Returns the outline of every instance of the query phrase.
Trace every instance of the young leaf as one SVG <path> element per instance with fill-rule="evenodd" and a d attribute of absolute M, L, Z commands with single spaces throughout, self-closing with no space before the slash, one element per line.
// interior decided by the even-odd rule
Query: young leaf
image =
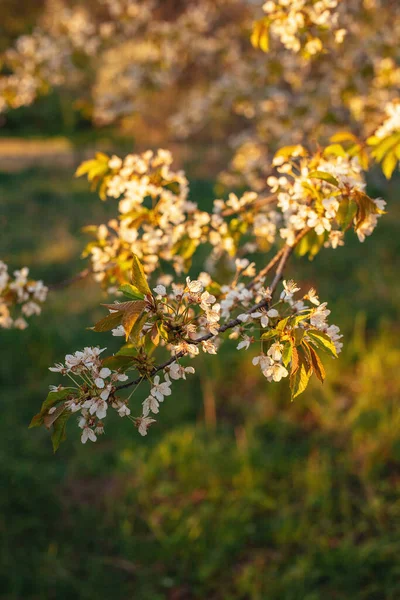
<path fill-rule="evenodd" d="M 358 143 L 357 137 L 353 134 L 349 132 L 343 131 L 345 132 L 339 132 L 333 135 L 330 139 L 331 142 L 336 143 L 340 143 L 346 141 Z"/>
<path fill-rule="evenodd" d="M 126 339 L 128 340 L 134 325 L 143 311 L 145 305 L 145 301 L 132 301 L 130 307 L 123 311 L 122 321 L 122 325 L 125 331 L 126 335 Z"/>
<path fill-rule="evenodd" d="M 147 282 L 146 277 L 144 273 L 143 267 L 137 256 L 133 253 L 132 274 L 132 283 L 135 288 L 140 292 L 144 294 L 144 296 L 151 295 L 151 292 Z"/>
<path fill-rule="evenodd" d="M 315 170 L 317 171 L 313 171 L 307 176 L 310 178 L 319 179 L 327 182 L 336 187 L 339 187 L 339 183 L 337 179 L 335 177 L 328 173 L 321 171 Z"/>
<path fill-rule="evenodd" d="M 142 329 L 144 324 L 146 323 L 148 317 L 148 313 L 147 312 L 143 312 L 138 318 L 135 322 L 133 326 L 130 334 L 130 338 L 132 343 L 136 343 L 137 342 Z"/>
<path fill-rule="evenodd" d="M 309 349 L 312 363 L 313 369 L 318 379 L 323 383 L 324 380 L 326 375 L 324 367 L 319 357 L 314 348 L 310 345 L 309 344 Z"/>
<path fill-rule="evenodd" d="M 137 287 L 129 283 L 124 283 L 126 284 L 122 284 L 119 288 L 119 291 L 132 300 L 143 300 L 145 296 Z"/>
<path fill-rule="evenodd" d="M 292 349 L 292 355 L 291 372 L 291 376 L 298 370 L 299 366 L 299 354 L 297 349 L 296 346 L 293 346 Z"/>
<path fill-rule="evenodd" d="M 312 343 L 317 346 L 317 348 L 321 349 L 325 351 L 333 357 L 337 358 L 337 354 L 335 346 L 331 339 L 328 335 L 323 332 L 316 329 L 307 329 L 307 335 L 310 339 Z"/>
<path fill-rule="evenodd" d="M 269 23 L 266 19 L 262 19 L 254 24 L 253 31 L 250 40 L 254 48 L 260 48 L 264 52 L 269 52 Z"/>
<path fill-rule="evenodd" d="M 389 152 L 385 157 L 382 162 L 382 170 L 384 174 L 387 179 L 390 179 L 396 166 L 397 162 L 396 154 L 393 152 Z"/>
<path fill-rule="evenodd" d="M 298 357 L 299 365 L 295 372 L 291 374 L 290 379 L 290 385 L 292 396 L 292 400 L 302 393 L 306 388 L 312 373 L 312 369 L 308 366 L 307 362 L 303 353 L 299 352 Z"/>
<path fill-rule="evenodd" d="M 265 332 L 261 335 L 261 339 L 265 341 L 265 340 L 272 339 L 278 336 L 279 334 L 279 332 L 274 329 L 271 329 Z"/>
<path fill-rule="evenodd" d="M 122 317 L 124 313 L 120 310 L 117 310 L 117 312 L 114 312 L 108 315 L 99 321 L 94 325 L 93 330 L 97 332 L 103 332 L 108 331 L 115 328 L 121 324 Z"/>

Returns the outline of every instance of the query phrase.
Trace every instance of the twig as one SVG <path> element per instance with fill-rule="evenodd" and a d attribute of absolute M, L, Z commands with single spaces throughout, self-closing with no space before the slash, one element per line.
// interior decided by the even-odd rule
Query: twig
<path fill-rule="evenodd" d="M 273 194 L 262 198 L 259 198 L 253 202 L 250 202 L 242 206 L 238 209 L 230 208 L 226 209 L 219 214 L 224 217 L 242 213 L 248 210 L 252 209 L 252 210 L 261 208 L 261 207 L 275 202 L 277 198 L 277 194 Z"/>
<path fill-rule="evenodd" d="M 284 246 L 270 261 L 256 276 L 246 287 L 248 289 L 252 289 L 257 282 L 264 278 L 280 259 L 284 253 L 287 246 Z M 310 231 L 310 228 L 306 228 L 299 233 L 296 237 L 292 246 L 290 246 L 294 249 L 302 238 Z"/>
<path fill-rule="evenodd" d="M 47 285 L 48 289 L 52 291 L 53 290 L 63 289 L 64 288 L 81 280 L 86 278 L 91 272 L 92 271 L 88 268 L 87 268 L 70 278 L 57 283 Z"/>

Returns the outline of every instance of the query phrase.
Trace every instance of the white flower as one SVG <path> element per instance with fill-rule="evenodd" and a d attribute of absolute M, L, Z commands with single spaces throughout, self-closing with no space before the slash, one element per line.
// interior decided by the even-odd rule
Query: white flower
<path fill-rule="evenodd" d="M 264 354 L 260 354 L 262 355 L 257 356 L 252 359 L 252 364 L 255 366 L 259 365 L 261 370 L 264 371 L 272 364 L 272 359 Z"/>
<path fill-rule="evenodd" d="M 121 168 L 122 164 L 122 159 L 115 155 L 114 154 L 108 162 L 108 165 L 110 169 L 115 169 L 117 170 Z"/>
<path fill-rule="evenodd" d="M 288 377 L 288 373 L 287 369 L 281 364 L 279 363 L 275 363 L 270 366 L 264 371 L 263 372 L 264 376 L 273 381 L 278 382 L 284 377 Z"/>
<path fill-rule="evenodd" d="M 17 329 L 22 330 L 26 329 L 28 327 L 28 323 L 22 317 L 18 317 L 20 318 L 15 319 L 14 323 L 14 327 Z"/>
<path fill-rule="evenodd" d="M 111 392 L 112 386 L 111 384 L 108 384 L 104 390 L 100 393 L 100 398 L 103 400 L 107 400 Z"/>
<path fill-rule="evenodd" d="M 307 299 L 312 303 L 317 306 L 321 305 L 316 292 L 316 291 L 314 288 L 310 288 L 310 289 L 305 297 L 305 299 Z"/>
<path fill-rule="evenodd" d="M 236 269 L 239 271 L 246 269 L 248 266 L 250 264 L 248 259 L 236 259 L 235 262 Z"/>
<path fill-rule="evenodd" d="M 119 407 L 117 411 L 120 417 L 129 416 L 131 412 L 129 408 L 125 403 L 121 403 L 121 406 Z"/>
<path fill-rule="evenodd" d="M 244 334 L 242 341 L 237 345 L 237 349 L 239 350 L 242 349 L 246 349 L 246 351 L 249 347 L 251 342 L 251 338 L 249 336 L 245 335 Z"/>
<path fill-rule="evenodd" d="M 156 399 L 155 397 L 150 395 L 142 404 L 143 408 L 143 416 L 146 417 L 148 416 L 150 412 L 154 413 L 155 414 L 159 413 L 159 403 Z"/>
<path fill-rule="evenodd" d="M 215 304 L 216 300 L 215 296 L 210 294 L 208 291 L 204 291 L 201 295 L 200 301 L 201 299 L 200 305 L 203 310 L 206 311 L 211 307 L 209 305 Z"/>
<path fill-rule="evenodd" d="M 326 247 L 331 247 L 335 249 L 340 246 L 344 246 L 344 240 L 343 242 L 344 234 L 342 231 L 335 230 L 330 232 L 328 237 L 328 241 L 324 243 L 325 248 Z"/>
<path fill-rule="evenodd" d="M 152 396 L 153 396 L 160 402 L 164 401 L 164 396 L 171 396 L 171 388 L 170 390 L 171 383 L 168 378 L 168 375 L 165 375 L 166 381 L 160 384 L 160 378 L 158 375 L 154 377 L 153 386 L 150 392 Z"/>
<path fill-rule="evenodd" d="M 269 319 L 266 313 L 265 312 L 257 311 L 255 312 L 250 314 L 251 318 L 256 319 L 260 319 L 260 323 L 263 328 L 267 327 L 269 322 Z"/>
<path fill-rule="evenodd" d="M 161 296 L 165 296 L 167 293 L 165 286 L 161 284 L 158 284 L 153 290 L 156 294 Z"/>
<path fill-rule="evenodd" d="M 280 360 L 282 356 L 282 345 L 278 342 L 274 342 L 270 347 L 267 353 L 272 359 L 274 361 L 280 361 Z"/>
<path fill-rule="evenodd" d="M 98 374 L 98 375 L 94 380 L 95 383 L 97 387 L 101 389 L 105 387 L 104 379 L 111 375 L 111 370 L 108 368 L 102 368 Z"/>
<path fill-rule="evenodd" d="M 54 367 L 50 367 L 49 370 L 52 372 L 56 372 L 65 373 L 66 371 L 66 370 L 65 366 L 61 363 L 56 363 Z"/>
<path fill-rule="evenodd" d="M 330 310 L 326 308 L 327 304 L 326 302 L 319 305 L 314 311 L 310 318 L 311 325 L 320 329 L 326 327 L 326 317 L 330 314 Z"/>
<path fill-rule="evenodd" d="M 93 430 L 87 426 L 84 426 L 81 437 L 81 441 L 84 445 L 86 443 L 88 439 L 93 442 L 96 442 L 97 438 Z"/>
<path fill-rule="evenodd" d="M 121 373 L 114 373 L 112 377 L 112 379 L 114 379 L 118 381 L 123 382 L 127 380 L 128 380 L 128 375 Z"/>
<path fill-rule="evenodd" d="M 195 369 L 192 367 L 184 367 L 178 363 L 174 362 L 169 367 L 169 374 L 172 379 L 177 380 L 183 378 L 181 379 L 186 379 L 186 373 L 193 374 L 195 373 Z"/>
<path fill-rule="evenodd" d="M 286 301 L 290 301 L 295 293 L 300 290 L 300 288 L 296 286 L 298 285 L 292 280 L 288 281 L 284 280 L 283 283 L 284 290 L 282 292 L 280 296 L 280 299 Z"/>
<path fill-rule="evenodd" d="M 143 417 L 137 419 L 137 424 L 140 435 L 145 436 L 147 435 L 147 431 L 150 425 L 156 421 L 152 418 L 143 416 Z"/>
<path fill-rule="evenodd" d="M 112 335 L 115 336 L 126 336 L 125 331 L 122 325 L 119 325 L 117 328 L 113 329 L 112 330 Z"/>
<path fill-rule="evenodd" d="M 243 313 L 239 315 L 238 315 L 237 319 L 240 321 L 245 323 L 246 322 L 250 319 L 250 314 Z"/>
<path fill-rule="evenodd" d="M 331 218 L 331 219 L 335 217 L 339 207 L 339 203 L 337 199 L 334 197 L 328 197 L 330 198 L 325 198 L 322 200 L 322 204 L 325 209 L 325 215 L 328 219 Z"/>
<path fill-rule="evenodd" d="M 214 343 L 209 340 L 206 340 L 201 343 L 202 344 L 202 348 L 205 353 L 210 353 L 208 354 L 216 355 L 217 353 L 217 349 Z"/>
<path fill-rule="evenodd" d="M 22 306 L 22 312 L 28 317 L 34 315 L 39 315 L 41 312 L 41 307 L 37 304 L 31 301 L 26 303 Z"/>
<path fill-rule="evenodd" d="M 191 281 L 189 277 L 186 278 L 186 283 L 188 290 L 192 293 L 198 293 L 202 292 L 203 288 L 203 284 L 199 280 L 195 280 Z"/>

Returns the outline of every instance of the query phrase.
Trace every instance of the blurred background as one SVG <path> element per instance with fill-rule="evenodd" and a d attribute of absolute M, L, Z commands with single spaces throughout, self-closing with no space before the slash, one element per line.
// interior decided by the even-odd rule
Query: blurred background
<path fill-rule="evenodd" d="M 305 286 L 316 285 L 321 299 L 328 300 L 332 319 L 344 333 L 344 350 L 337 361 L 328 362 L 325 385 L 313 380 L 306 392 L 290 404 L 287 383 L 269 385 L 251 364 L 251 359 L 227 343 L 217 357 L 203 355 L 197 362 L 195 379 L 176 383 L 176 393 L 162 405 L 162 418 L 143 440 L 126 420 L 110 419 L 105 435 L 96 444 L 81 446 L 77 428 L 70 427 L 68 440 L 54 457 L 47 431 L 27 428 L 54 378 L 47 367 L 85 345 L 105 345 L 112 350 L 115 339 L 85 329 L 101 317 L 102 291 L 89 280 L 50 294 L 42 315 L 31 320 L 27 331 L 0 331 L 0 404 L 0 599 L 98 599 L 188 600 L 193 598 L 223 600 L 317 600 L 321 599 L 394 600 L 400 598 L 400 417 L 399 266 L 400 234 L 399 174 L 388 182 L 375 171 L 369 177 L 369 193 L 386 198 L 388 213 L 363 245 L 350 235 L 345 248 L 322 251 L 313 261 L 294 259 L 287 273 Z M 151 131 L 109 126 L 99 128 L 72 106 L 67 91 L 51 92 L 28 107 L 22 107 L 3 115 L 0 133 L 0 257 L 14 269 L 27 264 L 33 276 L 50 284 L 74 275 L 86 265 L 79 258 L 85 239 L 80 229 L 88 223 L 101 224 L 114 214 L 114 204 L 100 202 L 85 181 L 72 177 L 78 163 L 98 149 L 122 154 L 154 146 Z M 215 146 L 202 145 L 195 159 L 189 142 L 178 143 L 164 134 L 161 144 L 170 147 L 191 181 L 191 197 L 204 209 L 210 208 L 218 189 L 217 176 L 226 156 L 215 159 Z M 24 16 L 15 16 L 15 2 L 5 0 L 1 42 L 5 48 L 16 36 L 30 29 L 42 4 L 24 2 Z M 201 270 L 201 263 L 194 261 L 193 274 Z"/>

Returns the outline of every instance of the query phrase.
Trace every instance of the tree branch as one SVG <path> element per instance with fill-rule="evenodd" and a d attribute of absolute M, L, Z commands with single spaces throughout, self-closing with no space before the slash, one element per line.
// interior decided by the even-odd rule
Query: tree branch
<path fill-rule="evenodd" d="M 295 242 L 292 246 L 287 245 L 282 248 L 263 271 L 274 261 L 273 265 L 270 268 L 279 261 L 274 278 L 269 288 L 270 296 L 264 299 L 244 312 L 244 314 L 250 314 L 268 306 L 273 295 L 276 290 L 277 286 L 283 275 L 283 272 L 287 262 L 294 250 L 296 245 L 309 230 L 307 228 L 296 237 Z M 219 329 L 217 334 L 208 333 L 199 338 L 190 341 L 196 345 L 215 337 L 236 326 L 240 325 L 243 322 L 237 318 L 235 318 L 222 325 Z M 151 375 L 155 374 L 185 355 L 187 352 L 181 351 L 163 363 L 153 368 Z M 116 391 L 123 390 L 138 384 L 146 378 L 142 376 L 135 380 L 117 387 Z"/>

